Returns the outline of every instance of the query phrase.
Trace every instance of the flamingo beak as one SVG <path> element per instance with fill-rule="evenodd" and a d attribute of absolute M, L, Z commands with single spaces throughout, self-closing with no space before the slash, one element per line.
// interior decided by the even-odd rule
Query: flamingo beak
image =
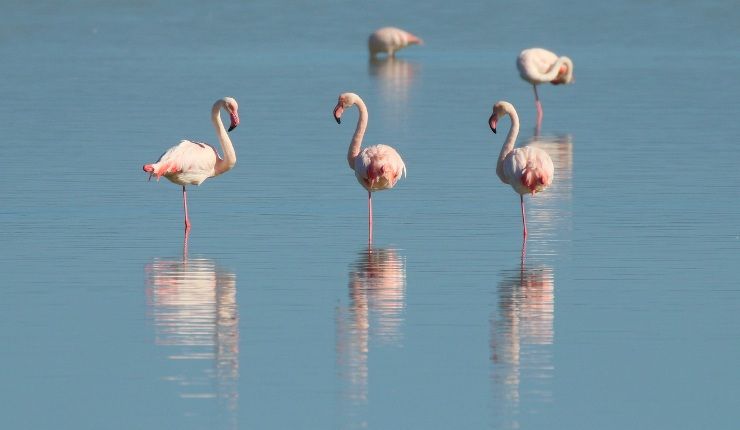
<path fill-rule="evenodd" d="M 344 110 L 340 103 L 335 108 L 333 112 L 334 119 L 335 119 L 338 124 L 341 124 L 341 116 Z"/>
<path fill-rule="evenodd" d="M 496 134 L 496 128 L 498 120 L 498 117 L 494 112 L 489 119 L 489 125 L 493 133 Z"/>
<path fill-rule="evenodd" d="M 228 129 L 229 132 L 236 128 L 239 124 L 240 122 L 238 114 L 238 112 L 234 111 L 230 113 L 230 117 L 231 123 L 229 128 Z"/>

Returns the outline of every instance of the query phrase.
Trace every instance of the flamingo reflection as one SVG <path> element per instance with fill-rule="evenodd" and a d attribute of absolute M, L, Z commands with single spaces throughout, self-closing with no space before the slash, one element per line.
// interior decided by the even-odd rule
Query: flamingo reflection
<path fill-rule="evenodd" d="M 234 274 L 217 266 L 213 260 L 202 258 L 188 259 L 186 253 L 182 259 L 155 259 L 146 266 L 148 307 L 154 324 L 156 345 L 165 347 L 174 373 L 166 378 L 179 384 L 180 398 L 217 399 L 225 408 L 232 428 L 236 428 L 236 413 L 238 405 L 239 343 L 238 311 L 236 297 L 236 278 Z"/>
<path fill-rule="evenodd" d="M 401 329 L 405 304 L 405 291 L 406 285 L 405 260 L 396 250 L 375 248 L 360 252 L 357 261 L 351 266 L 349 274 L 349 305 L 338 307 L 336 319 L 337 331 L 337 360 L 342 378 L 347 384 L 344 397 L 353 405 L 367 404 L 368 366 L 368 356 L 371 345 L 384 346 L 400 346 L 402 342 L 402 333 Z"/>
<path fill-rule="evenodd" d="M 562 136 L 533 136 L 529 138 L 526 144 L 542 149 L 550 155 L 553 163 L 556 177 L 546 193 L 538 194 L 537 199 L 530 199 L 530 205 L 535 209 L 527 212 L 527 216 L 539 227 L 532 230 L 531 237 L 538 239 L 530 242 L 529 247 L 544 254 L 551 254 L 555 251 L 551 245 L 553 241 L 559 240 L 563 237 L 570 237 L 569 233 L 572 229 L 571 221 L 572 217 L 573 159 L 573 144 L 571 135 Z"/>
<path fill-rule="evenodd" d="M 410 89 L 418 72 L 418 66 L 414 63 L 409 62 L 405 60 L 393 57 L 384 57 L 382 58 L 371 58 L 369 61 L 369 74 L 378 80 L 380 85 L 380 94 L 392 117 L 400 120 L 406 118 Z"/>
<path fill-rule="evenodd" d="M 499 416 L 506 421 L 507 428 L 519 428 L 520 407 L 522 395 L 527 396 L 527 404 L 536 404 L 551 401 L 551 389 L 553 373 L 552 354 L 552 347 L 554 339 L 554 276 L 551 268 L 541 266 L 527 269 L 522 259 L 521 267 L 504 273 L 498 288 L 498 307 L 491 319 L 490 356 L 493 366 L 494 399 L 501 408 Z M 526 382 L 527 390 L 523 394 L 520 389 Z"/>

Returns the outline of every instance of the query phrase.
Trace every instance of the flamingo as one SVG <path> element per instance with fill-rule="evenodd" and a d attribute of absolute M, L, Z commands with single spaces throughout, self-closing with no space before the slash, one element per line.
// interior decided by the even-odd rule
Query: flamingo
<path fill-rule="evenodd" d="M 535 194 L 543 191 L 552 183 L 554 175 L 553 163 L 549 155 L 544 150 L 530 146 L 526 146 L 514 149 L 515 142 L 519 131 L 519 118 L 513 105 L 505 101 L 499 101 L 493 107 L 493 112 L 489 119 L 490 128 L 495 134 L 498 121 L 507 114 L 511 117 L 511 127 L 501 150 L 496 167 L 496 173 L 502 182 L 510 185 L 520 196 L 520 200 L 524 241 L 526 241 L 527 233 L 525 209 L 523 199 L 524 194 Z"/>
<path fill-rule="evenodd" d="M 380 144 L 360 149 L 368 120 L 368 113 L 365 103 L 357 94 L 347 92 L 340 95 L 333 111 L 333 115 L 338 124 L 341 124 L 341 117 L 345 109 L 357 105 L 359 112 L 359 116 L 356 128 L 348 150 L 347 158 L 350 168 L 354 170 L 357 180 L 368 192 L 368 243 L 372 243 L 372 192 L 385 190 L 393 188 L 402 175 L 405 177 L 406 167 L 401 157 L 395 149 L 387 145 Z"/>
<path fill-rule="evenodd" d="M 230 170 L 236 164 L 236 155 L 232 143 L 220 117 L 220 110 L 223 109 L 230 114 L 230 123 L 229 132 L 239 125 L 238 106 L 236 100 L 230 97 L 225 97 L 216 101 L 212 107 L 211 118 L 223 151 L 223 159 L 214 147 L 205 143 L 187 140 L 183 140 L 177 145 L 170 148 L 154 163 L 144 165 L 143 170 L 149 174 L 149 179 L 156 175 L 158 181 L 162 175 L 172 182 L 182 186 L 186 233 L 190 230 L 191 224 L 188 215 L 186 185 L 199 185 L 208 178 L 217 176 Z"/>
<path fill-rule="evenodd" d="M 394 27 L 384 27 L 377 30 L 370 35 L 368 41 L 368 47 L 372 58 L 376 57 L 378 53 L 385 53 L 390 57 L 395 57 L 395 52 L 409 45 L 416 44 L 423 45 L 423 40 L 416 36 L 404 30 Z"/>
<path fill-rule="evenodd" d="M 530 48 L 522 51 L 517 58 L 517 65 L 521 78 L 533 85 L 537 115 L 537 127 L 540 127 L 543 115 L 542 107 L 537 92 L 537 85 L 543 83 L 549 82 L 555 85 L 562 84 L 569 84 L 574 82 L 573 73 L 573 64 L 571 59 L 565 56 L 559 57 L 553 52 L 540 48 Z"/>

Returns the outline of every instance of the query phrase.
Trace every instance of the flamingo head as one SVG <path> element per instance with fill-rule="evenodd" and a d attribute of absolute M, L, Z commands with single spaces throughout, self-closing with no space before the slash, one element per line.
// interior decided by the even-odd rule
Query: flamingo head
<path fill-rule="evenodd" d="M 571 60 L 567 57 L 560 57 L 564 60 L 560 67 L 557 75 L 555 79 L 549 82 L 555 85 L 564 84 L 569 84 L 575 82 L 573 74 L 573 64 Z"/>
<path fill-rule="evenodd" d="M 405 37 L 406 35 L 406 44 L 409 45 L 423 45 L 424 43 L 422 39 L 415 35 L 410 33 L 406 32 Z"/>
<path fill-rule="evenodd" d="M 341 117 L 345 109 L 355 105 L 356 99 L 360 97 L 353 93 L 343 93 L 338 97 L 338 102 L 333 111 L 334 118 L 338 124 L 341 124 Z"/>
<path fill-rule="evenodd" d="M 229 113 L 230 117 L 230 125 L 228 129 L 229 132 L 236 128 L 240 122 L 238 112 L 238 103 L 234 98 L 226 97 L 221 100 L 223 104 L 225 110 Z"/>
<path fill-rule="evenodd" d="M 503 101 L 499 101 L 493 106 L 493 110 L 492 114 L 489 118 L 489 125 L 494 135 L 496 132 L 498 121 L 504 116 L 508 114 L 511 108 L 513 111 L 513 106 L 509 102 Z"/>

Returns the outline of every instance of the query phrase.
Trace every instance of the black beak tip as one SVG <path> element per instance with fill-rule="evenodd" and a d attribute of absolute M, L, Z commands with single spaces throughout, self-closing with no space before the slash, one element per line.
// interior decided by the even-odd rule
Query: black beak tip
<path fill-rule="evenodd" d="M 235 125 L 231 125 L 227 131 L 230 132 L 237 127 Z"/>
<path fill-rule="evenodd" d="M 496 128 L 492 127 L 491 128 L 491 129 L 494 134 L 498 133 L 496 131 Z"/>
<path fill-rule="evenodd" d="M 341 118 L 337 117 L 335 117 L 335 119 L 337 123 L 337 124 L 341 124 Z"/>

